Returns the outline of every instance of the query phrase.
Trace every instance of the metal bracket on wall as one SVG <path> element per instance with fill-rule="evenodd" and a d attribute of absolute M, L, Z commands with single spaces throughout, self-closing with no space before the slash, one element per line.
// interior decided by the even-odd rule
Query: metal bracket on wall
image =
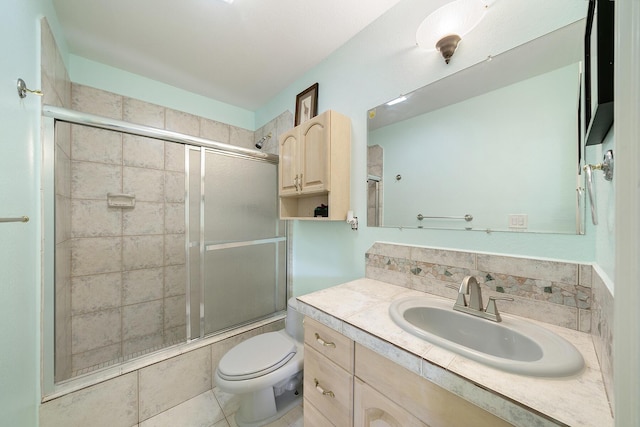
<path fill-rule="evenodd" d="M 595 165 L 587 164 L 582 168 L 588 173 L 593 170 L 602 170 L 604 174 L 604 179 L 608 181 L 612 181 L 613 177 L 614 165 L 613 152 L 612 150 L 608 150 L 603 157 L 603 162 Z"/>
<path fill-rule="evenodd" d="M 28 92 L 29 93 L 39 96 L 43 96 L 43 94 L 41 90 L 34 90 L 28 89 L 26 84 L 24 80 L 20 78 L 18 78 L 17 83 L 17 88 L 18 94 L 20 98 L 25 98 Z"/>

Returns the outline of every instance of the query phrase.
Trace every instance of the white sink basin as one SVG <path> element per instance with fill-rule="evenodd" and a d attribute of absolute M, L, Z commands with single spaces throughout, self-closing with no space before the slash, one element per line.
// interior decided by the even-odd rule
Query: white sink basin
<path fill-rule="evenodd" d="M 581 371 L 584 366 L 584 361 L 579 351 L 565 339 L 542 327 L 522 319 L 502 314 L 502 322 L 498 323 L 468 314 L 452 310 L 453 302 L 431 297 L 409 297 L 394 301 L 389 308 L 390 317 L 404 330 L 429 342 L 474 360 L 505 371 L 524 375 L 546 377 L 559 377 L 573 375 Z"/>

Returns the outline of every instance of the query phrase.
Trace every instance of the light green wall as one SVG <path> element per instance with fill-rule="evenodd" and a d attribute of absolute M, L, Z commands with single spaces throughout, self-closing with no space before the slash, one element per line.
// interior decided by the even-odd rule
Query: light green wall
<path fill-rule="evenodd" d="M 40 366 L 40 274 L 41 270 L 40 253 L 41 242 L 40 187 L 41 146 L 40 141 L 40 98 L 29 94 L 23 101 L 17 96 L 16 81 L 19 76 L 25 80 L 29 88 L 36 89 L 40 87 L 40 44 L 39 17 L 46 14 L 55 24 L 56 20 L 49 0 L 8 0 L 0 4 L 0 111 L 0 217 L 15 217 L 26 215 L 30 217 L 29 223 L 0 223 L 0 341 L 2 349 L 0 353 L 0 424 L 15 427 L 31 427 L 39 425 L 37 417 L 40 392 L 39 386 Z"/>
<path fill-rule="evenodd" d="M 221 102 L 153 80 L 90 60 L 76 55 L 70 54 L 69 59 L 69 74 L 72 82 L 90 86 L 189 113 L 253 131 L 255 130 L 255 114 L 250 111 Z"/>
<path fill-rule="evenodd" d="M 585 262 L 595 261 L 595 233 L 591 228 L 586 236 L 498 232 L 493 233 L 438 230 L 383 229 L 366 227 L 366 113 L 368 109 L 485 59 L 488 55 L 481 42 L 470 37 L 462 43 L 451 63 L 447 66 L 437 54 L 428 54 L 413 46 L 415 31 L 423 17 L 415 11 L 424 10 L 424 2 L 420 0 L 404 0 L 256 112 L 256 125 L 260 126 L 286 109 L 295 110 L 295 95 L 314 83 L 319 82 L 318 112 L 333 109 L 349 116 L 352 120 L 351 205 L 360 223 L 360 230 L 354 231 L 344 222 L 326 223 L 297 221 L 294 225 L 293 250 L 293 264 L 294 294 L 299 295 L 359 277 L 364 275 L 364 254 L 374 241 L 383 241 L 464 250 L 469 250 Z M 561 2 L 544 0 L 544 7 L 535 7 L 530 16 L 535 25 L 527 27 L 523 37 L 530 40 L 548 30 L 544 25 L 558 25 L 564 18 L 566 23 L 574 22 L 584 15 L 586 5 L 581 2 Z M 509 43 L 523 43 L 525 39 L 513 40 L 501 40 L 502 51 L 510 48 Z M 562 13 L 553 13 L 556 7 L 563 8 Z M 520 25 L 514 20 L 505 25 Z"/>
<path fill-rule="evenodd" d="M 590 209 L 587 214 L 587 232 L 595 235 L 595 248 L 594 261 L 610 279 L 605 282 L 612 292 L 615 279 L 615 181 L 605 181 L 602 171 L 593 171 L 594 192 L 596 201 L 598 225 L 594 226 L 592 223 Z M 612 128 L 605 138 L 602 144 L 586 147 L 586 161 L 591 164 L 597 164 L 603 162 L 603 157 L 607 150 L 614 150 L 614 166 L 615 164 L 615 136 Z"/>

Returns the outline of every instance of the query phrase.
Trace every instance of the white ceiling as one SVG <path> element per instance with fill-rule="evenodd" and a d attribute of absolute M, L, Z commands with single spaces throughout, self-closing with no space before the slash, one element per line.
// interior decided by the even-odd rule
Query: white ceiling
<path fill-rule="evenodd" d="M 249 0 L 236 0 L 231 5 L 219 0 L 52 0 L 70 53 L 249 110 L 256 110 L 401 0 Z"/>

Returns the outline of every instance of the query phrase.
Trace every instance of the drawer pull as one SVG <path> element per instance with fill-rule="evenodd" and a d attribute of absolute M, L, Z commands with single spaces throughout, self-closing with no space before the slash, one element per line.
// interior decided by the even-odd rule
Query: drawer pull
<path fill-rule="evenodd" d="M 326 391 L 319 385 L 319 381 L 318 380 L 314 378 L 315 386 L 316 390 L 322 394 L 324 396 L 328 396 L 334 399 L 335 395 L 332 391 Z"/>
<path fill-rule="evenodd" d="M 315 332 L 315 337 L 318 343 L 326 347 L 330 347 L 334 348 L 336 347 L 335 343 L 331 342 L 327 342 L 322 339 L 317 332 L 316 334 Z"/>

